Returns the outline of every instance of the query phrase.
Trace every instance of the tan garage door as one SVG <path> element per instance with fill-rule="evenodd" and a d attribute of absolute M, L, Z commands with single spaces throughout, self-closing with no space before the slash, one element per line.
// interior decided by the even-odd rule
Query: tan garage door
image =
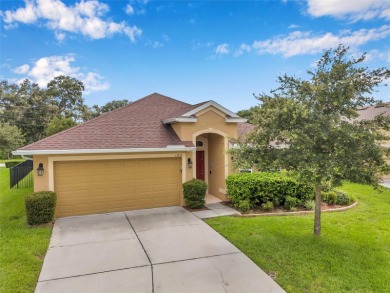
<path fill-rule="evenodd" d="M 92 161 L 73 161 L 55 162 L 54 168 L 55 190 L 57 194 L 57 204 L 56 217 L 79 215 L 138 209 L 179 205 L 181 196 L 181 175 L 180 168 L 181 162 L 179 158 L 161 158 L 155 159 L 110 160 Z"/>

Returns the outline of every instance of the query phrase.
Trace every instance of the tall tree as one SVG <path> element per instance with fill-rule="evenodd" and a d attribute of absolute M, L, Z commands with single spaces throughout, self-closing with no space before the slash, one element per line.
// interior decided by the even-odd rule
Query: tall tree
<path fill-rule="evenodd" d="M 10 84 L 6 81 L 0 81 L 0 122 L 7 122 L 18 127 L 24 135 L 27 143 L 33 142 L 43 138 L 45 135 L 45 129 L 48 123 L 55 117 L 71 117 L 77 120 L 82 119 L 83 112 L 86 108 L 82 95 L 84 87 L 81 81 L 67 76 L 58 76 L 48 83 L 47 88 L 40 88 L 38 84 L 34 83 L 27 79 L 20 84 Z"/>
<path fill-rule="evenodd" d="M 50 136 L 62 131 L 63 131 L 77 125 L 77 123 L 70 117 L 58 117 L 56 116 L 47 124 L 45 130 L 45 134 L 46 136 Z"/>
<path fill-rule="evenodd" d="M 82 92 L 84 91 L 84 86 L 82 82 L 74 78 L 67 76 L 60 75 L 56 77 L 48 83 L 47 88 L 47 93 L 53 106 L 56 111 L 56 116 L 73 117 L 76 119 L 78 119 L 80 115 L 77 110 L 81 108 L 84 104 L 84 100 L 82 96 Z"/>
<path fill-rule="evenodd" d="M 124 106 L 129 104 L 130 102 L 126 99 L 122 99 L 124 100 L 113 100 L 108 102 L 100 108 L 100 112 L 102 113 L 106 113 L 108 112 Z"/>
<path fill-rule="evenodd" d="M 3 159 L 9 159 L 11 156 L 11 151 L 15 150 L 24 144 L 25 140 L 21 131 L 15 126 L 13 126 L 8 123 L 0 123 L 0 158 Z"/>
<path fill-rule="evenodd" d="M 8 122 L 9 124 L 17 126 L 24 134 L 27 142 L 32 142 L 41 139 L 43 136 L 45 126 L 50 121 L 54 114 L 54 111 L 50 103 L 45 89 L 41 89 L 38 85 L 27 79 L 20 84 L 10 84 L 6 81 L 2 81 L 0 84 L 0 110 L 0 122 Z"/>
<path fill-rule="evenodd" d="M 388 150 L 381 146 L 381 142 L 390 139 L 385 133 L 390 130 L 390 118 L 380 115 L 371 121 L 359 121 L 357 111 L 359 107 L 376 103 L 372 95 L 375 88 L 390 77 L 390 71 L 385 68 L 379 68 L 372 71 L 358 65 L 365 60 L 365 54 L 357 59 L 349 57 L 348 49 L 341 45 L 337 49 L 325 51 L 314 71 L 307 71 L 309 79 L 304 80 L 286 75 L 279 77 L 279 87 L 269 95 L 263 94 L 257 97 L 261 105 L 254 118 L 255 131 L 240 142 L 240 148 L 235 148 L 232 152 L 236 159 L 236 164 L 247 163 L 255 166 L 260 170 L 286 169 L 297 173 L 301 179 L 312 183 L 315 187 L 315 211 L 314 234 L 321 235 L 321 191 L 323 186 L 328 184 L 339 185 L 343 179 L 378 186 L 381 175 L 390 172 L 385 160 Z"/>
<path fill-rule="evenodd" d="M 255 107 L 251 107 L 248 109 L 241 110 L 236 113 L 239 116 L 246 119 L 248 123 L 253 123 L 254 118 L 256 114 L 258 107 L 254 106 Z"/>

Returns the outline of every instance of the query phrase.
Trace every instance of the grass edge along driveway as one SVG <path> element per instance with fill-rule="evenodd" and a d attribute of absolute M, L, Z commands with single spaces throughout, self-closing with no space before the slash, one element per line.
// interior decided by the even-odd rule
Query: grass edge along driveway
<path fill-rule="evenodd" d="M 36 227 L 30 227 L 27 225 L 24 207 L 24 196 L 32 191 L 32 188 L 22 189 L 9 189 L 9 169 L 5 168 L 0 168 L 0 292 L 33 292 L 42 266 L 44 256 L 47 250 L 52 229 L 51 225 Z"/>
<path fill-rule="evenodd" d="M 275 276 L 276 282 L 289 292 L 389 292 L 390 286 L 390 188 L 380 193 L 367 186 L 357 184 L 345 183 L 342 189 L 348 193 L 356 196 L 359 204 L 354 208 L 345 212 L 331 213 L 322 213 L 322 235 L 318 237 L 313 236 L 313 215 L 276 217 L 256 217 L 252 218 L 224 217 L 210 219 L 206 222 L 230 241 L 267 273 Z"/>

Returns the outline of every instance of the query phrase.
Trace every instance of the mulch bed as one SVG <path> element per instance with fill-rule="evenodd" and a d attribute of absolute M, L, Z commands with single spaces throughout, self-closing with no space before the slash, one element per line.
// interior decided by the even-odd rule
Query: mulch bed
<path fill-rule="evenodd" d="M 314 208 L 313 210 L 309 210 L 302 207 L 297 208 L 293 210 L 286 210 L 281 207 L 279 207 L 273 209 L 269 211 L 265 211 L 259 208 L 260 209 L 253 209 L 249 210 L 246 214 L 263 214 L 282 213 L 290 213 L 295 212 L 310 211 L 314 211 Z M 323 211 L 335 209 L 340 208 L 347 207 L 347 205 L 332 205 L 325 203 L 327 202 L 322 202 L 321 205 L 321 211 Z M 221 203 L 234 209 L 236 208 L 232 206 L 231 202 L 221 202 Z"/>

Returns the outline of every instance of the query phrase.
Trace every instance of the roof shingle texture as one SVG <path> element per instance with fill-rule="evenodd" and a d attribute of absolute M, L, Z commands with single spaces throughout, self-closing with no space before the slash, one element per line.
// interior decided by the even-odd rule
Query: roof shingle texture
<path fill-rule="evenodd" d="M 354 120 L 359 120 L 357 121 L 364 120 L 372 120 L 377 116 L 382 114 L 385 116 L 389 116 L 390 114 L 390 104 L 386 103 L 388 104 L 386 104 L 382 106 L 370 106 L 362 108 L 358 110 L 359 117 L 358 117 Z"/>
<path fill-rule="evenodd" d="M 114 149 L 137 148 L 164 148 L 170 145 L 184 145 L 190 147 L 194 147 L 191 141 L 181 141 L 170 125 L 163 125 L 162 120 L 172 117 L 173 114 L 187 112 L 192 105 L 158 94 L 154 93 L 128 105 L 105 114 L 74 127 L 44 139 L 20 148 L 22 150 L 56 150 L 79 149 Z"/>

